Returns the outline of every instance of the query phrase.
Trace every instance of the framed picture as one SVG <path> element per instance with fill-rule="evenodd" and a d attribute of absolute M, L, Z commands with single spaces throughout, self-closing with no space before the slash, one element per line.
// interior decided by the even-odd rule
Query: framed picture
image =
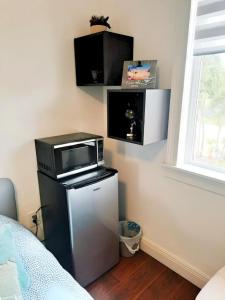
<path fill-rule="evenodd" d="M 138 61 L 124 61 L 123 72 L 122 83 L 122 87 L 125 88 L 152 88 L 152 89 L 156 88 L 156 70 L 157 60 L 140 60 Z"/>

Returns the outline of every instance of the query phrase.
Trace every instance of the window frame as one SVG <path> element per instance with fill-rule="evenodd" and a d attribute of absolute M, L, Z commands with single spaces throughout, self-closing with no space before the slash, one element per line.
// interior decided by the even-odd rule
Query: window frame
<path fill-rule="evenodd" d="M 182 160 L 184 164 L 189 164 L 193 165 L 197 164 L 193 161 L 192 156 L 195 140 L 196 130 L 195 130 L 197 123 L 197 101 L 200 79 L 200 74 L 201 64 L 200 57 L 195 55 L 192 59 L 192 69 L 190 82 L 190 86 L 189 99 L 193 99 L 189 101 L 189 105 L 187 115 L 188 113 L 186 129 L 185 147 L 184 152 L 182 155 Z"/>
<path fill-rule="evenodd" d="M 191 91 L 190 87 L 194 78 L 188 74 L 193 74 L 194 68 L 199 67 L 192 60 L 199 60 L 199 55 L 193 56 L 195 30 L 197 21 L 196 15 L 197 11 L 197 0 L 192 0 L 190 10 L 188 31 L 187 35 L 185 52 L 183 57 L 184 61 L 178 61 L 174 68 L 175 68 L 176 72 L 174 72 L 172 80 L 172 88 L 170 114 L 170 119 L 168 135 L 167 148 L 165 163 L 163 165 L 167 177 L 171 178 L 189 185 L 198 187 L 204 190 L 220 195 L 225 196 L 225 174 L 220 173 L 215 170 L 204 167 L 200 164 L 191 164 L 189 159 L 189 164 L 186 163 L 188 155 L 184 160 L 185 149 L 188 140 L 188 136 L 187 125 L 193 122 L 194 114 L 189 114 L 189 109 L 194 110 L 197 102 L 194 103 L 189 100 L 191 96 Z M 194 123 L 192 123 L 192 128 L 194 127 Z M 189 139 L 193 139 L 193 135 Z"/>

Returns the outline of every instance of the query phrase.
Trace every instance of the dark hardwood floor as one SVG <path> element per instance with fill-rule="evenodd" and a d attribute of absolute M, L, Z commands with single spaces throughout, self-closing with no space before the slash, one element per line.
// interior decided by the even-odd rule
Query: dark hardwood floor
<path fill-rule="evenodd" d="M 121 258 L 120 263 L 108 272 L 87 287 L 87 289 L 94 299 L 99 300 L 194 300 L 200 289 L 198 288 L 168 268 L 140 250 L 134 257 L 128 258 Z"/>

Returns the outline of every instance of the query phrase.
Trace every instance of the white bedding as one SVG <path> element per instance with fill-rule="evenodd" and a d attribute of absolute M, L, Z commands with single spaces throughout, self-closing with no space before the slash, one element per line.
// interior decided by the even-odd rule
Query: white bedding
<path fill-rule="evenodd" d="M 12 232 L 15 239 L 16 247 L 30 278 L 30 285 L 28 289 L 22 291 L 24 300 L 94 300 L 73 278 L 68 272 L 64 270 L 55 258 L 42 244 L 33 234 L 18 223 L 10 218 L 0 215 L 0 226 L 3 224 L 11 224 Z"/>
<path fill-rule="evenodd" d="M 0 264 L 0 298 L 1 300 L 6 299 L 12 299 L 23 300 L 22 297 L 21 290 L 18 277 L 17 265 L 16 262 L 13 262 L 8 260 L 5 264 Z"/>

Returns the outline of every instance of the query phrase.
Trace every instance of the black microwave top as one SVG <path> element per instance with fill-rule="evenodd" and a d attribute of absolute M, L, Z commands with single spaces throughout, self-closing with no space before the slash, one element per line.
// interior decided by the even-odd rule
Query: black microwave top
<path fill-rule="evenodd" d="M 61 144 L 65 144 L 69 143 L 82 141 L 94 139 L 99 139 L 104 138 L 101 136 L 83 132 L 78 132 L 76 133 L 68 134 L 56 136 L 49 137 L 37 139 L 40 143 L 41 142 L 48 144 L 52 146 L 60 145 Z"/>

